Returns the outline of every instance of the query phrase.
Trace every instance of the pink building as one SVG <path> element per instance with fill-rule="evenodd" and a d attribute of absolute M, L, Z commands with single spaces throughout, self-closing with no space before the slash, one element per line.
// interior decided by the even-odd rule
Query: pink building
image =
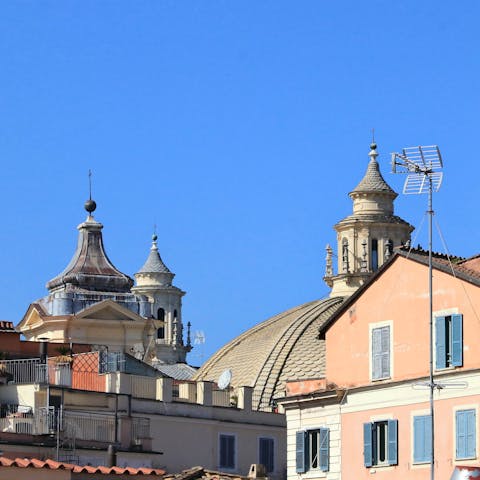
<path fill-rule="evenodd" d="M 431 439 L 431 421 L 429 406 L 429 358 L 430 346 L 428 275 L 428 254 L 423 250 L 409 252 L 405 249 L 399 251 L 344 303 L 320 330 L 320 338 L 325 338 L 326 366 L 324 382 L 314 381 L 291 385 L 289 396 L 282 402 L 287 414 L 288 436 L 288 474 L 289 478 L 368 479 L 373 474 L 378 478 L 399 479 L 430 479 Z M 433 265 L 433 355 L 435 382 L 440 386 L 435 392 L 435 479 L 448 480 L 457 466 L 480 466 L 479 434 L 480 380 L 480 279 L 479 258 L 467 260 L 453 259 L 452 264 L 443 256 L 435 255 Z"/>

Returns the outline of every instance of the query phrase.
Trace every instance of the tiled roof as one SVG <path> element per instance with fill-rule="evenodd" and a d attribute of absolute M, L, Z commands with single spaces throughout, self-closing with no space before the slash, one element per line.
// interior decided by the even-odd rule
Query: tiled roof
<path fill-rule="evenodd" d="M 171 273 L 167 266 L 163 262 L 159 253 L 156 241 L 154 240 L 148 257 L 145 263 L 142 267 L 137 273 Z"/>
<path fill-rule="evenodd" d="M 391 187 L 387 184 L 382 175 L 379 168 L 379 165 L 376 159 L 376 154 L 372 155 L 372 152 L 370 152 L 371 159 L 368 165 L 367 170 L 365 175 L 358 185 L 355 187 L 351 193 L 373 193 L 377 192 L 388 193 L 396 197 L 397 195 Z"/>
<path fill-rule="evenodd" d="M 0 457 L 0 465 L 3 467 L 8 467 L 29 468 L 59 470 L 57 469 L 70 470 L 75 473 L 101 474 L 110 475 L 126 475 L 142 475 L 163 476 L 166 472 L 160 469 L 123 467 L 87 466 L 80 466 L 67 463 L 59 462 L 49 459 L 45 461 L 37 459 L 17 458 L 13 460 L 5 457 Z"/>
<path fill-rule="evenodd" d="M 323 376 L 325 367 L 325 356 L 324 341 L 318 338 L 318 329 L 336 310 L 343 303 L 343 298 L 328 298 L 308 303 L 289 310 L 255 326 L 231 341 L 210 358 L 200 369 L 194 379 L 216 381 L 224 370 L 230 369 L 232 373 L 232 386 L 253 386 L 254 408 L 265 409 L 271 404 L 272 400 L 285 394 L 285 381 Z"/>
<path fill-rule="evenodd" d="M 194 376 L 197 371 L 197 369 L 187 364 L 183 363 L 178 363 L 174 364 L 156 364 L 155 367 L 156 369 L 167 376 L 177 380 L 190 380 Z"/>
<path fill-rule="evenodd" d="M 196 466 L 176 474 L 169 474 L 164 476 L 164 480 L 197 480 L 201 479 L 220 480 L 224 479 L 233 480 L 237 479 L 242 480 L 246 480 L 248 477 L 230 473 L 226 473 L 204 469 L 204 468 L 200 466 Z"/>
<path fill-rule="evenodd" d="M 14 327 L 13 322 L 7 321 L 2 321 L 4 320 L 0 321 L 0 331 L 3 332 L 15 332 L 15 328 Z"/>

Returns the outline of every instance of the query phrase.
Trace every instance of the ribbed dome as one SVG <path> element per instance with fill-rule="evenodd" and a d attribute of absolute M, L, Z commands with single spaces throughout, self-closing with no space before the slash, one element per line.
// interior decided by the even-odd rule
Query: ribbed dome
<path fill-rule="evenodd" d="M 319 377 L 324 374 L 325 364 L 325 356 L 324 341 L 318 338 L 319 327 L 330 318 L 343 301 L 341 297 L 318 300 L 304 304 L 275 316 L 255 326 L 239 336 L 223 347 L 204 364 L 195 377 L 196 380 L 217 381 L 222 372 L 228 369 L 232 372 L 231 385 L 236 386 L 254 386 L 253 401 L 253 409 L 265 410 L 271 408 L 272 400 L 285 395 L 285 381 L 290 380 L 298 380 Z"/>

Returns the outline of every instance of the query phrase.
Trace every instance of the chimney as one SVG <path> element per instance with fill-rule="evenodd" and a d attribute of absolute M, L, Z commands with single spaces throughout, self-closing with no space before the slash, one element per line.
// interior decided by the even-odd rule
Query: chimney
<path fill-rule="evenodd" d="M 107 459 L 106 466 L 110 468 L 116 466 L 117 457 L 116 456 L 116 449 L 114 445 L 110 444 L 108 447 L 107 452 Z"/>
<path fill-rule="evenodd" d="M 39 348 L 40 361 L 43 365 L 47 363 L 48 345 L 48 341 L 49 339 L 45 337 L 40 337 L 39 340 L 40 341 Z"/>

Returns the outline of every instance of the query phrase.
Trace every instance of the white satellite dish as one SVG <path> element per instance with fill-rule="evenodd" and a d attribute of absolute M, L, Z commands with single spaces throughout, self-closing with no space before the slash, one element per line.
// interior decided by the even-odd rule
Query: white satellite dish
<path fill-rule="evenodd" d="M 217 383 L 218 387 L 223 390 L 227 388 L 230 384 L 232 376 L 232 373 L 230 369 L 225 369 L 219 377 Z"/>

